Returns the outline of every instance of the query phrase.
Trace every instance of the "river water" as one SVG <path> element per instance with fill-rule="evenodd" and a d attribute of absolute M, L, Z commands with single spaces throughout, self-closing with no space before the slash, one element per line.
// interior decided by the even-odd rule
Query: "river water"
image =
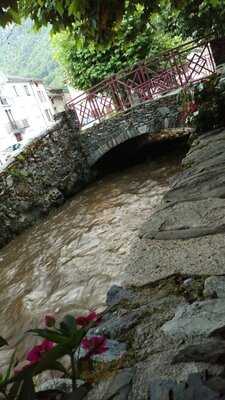
<path fill-rule="evenodd" d="M 0 334 L 10 339 L 23 330 L 35 326 L 42 316 L 48 312 L 58 314 L 69 312 L 77 313 L 104 306 L 106 292 L 112 284 L 120 284 L 121 277 L 129 259 L 129 252 L 143 222 L 154 212 L 160 201 L 164 192 L 168 190 L 169 180 L 180 168 L 180 155 L 172 154 L 149 161 L 110 174 L 92 184 L 39 224 L 22 234 L 0 251 L 1 278 L 0 283 L 0 317 L 1 325 Z"/>

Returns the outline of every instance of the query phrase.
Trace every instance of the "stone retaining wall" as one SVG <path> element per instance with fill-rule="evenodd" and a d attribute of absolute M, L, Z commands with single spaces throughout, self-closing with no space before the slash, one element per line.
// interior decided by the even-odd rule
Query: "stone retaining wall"
<path fill-rule="evenodd" d="M 89 181 L 90 175 L 86 160 L 81 147 L 78 133 L 69 124 L 65 117 L 52 128 L 28 146 L 9 164 L 7 168 L 0 173 L 0 248 L 17 234 L 31 225 L 43 215 L 49 212 L 50 209 L 63 203 L 67 197 L 80 190 L 83 185 Z"/>

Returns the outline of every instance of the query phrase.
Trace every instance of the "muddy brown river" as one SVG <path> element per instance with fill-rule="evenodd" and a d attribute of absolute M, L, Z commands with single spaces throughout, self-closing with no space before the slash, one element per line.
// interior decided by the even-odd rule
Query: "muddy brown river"
<path fill-rule="evenodd" d="M 9 339 L 16 336 L 19 332 L 37 324 L 44 314 L 48 313 L 62 314 L 69 312 L 77 313 L 93 308 L 101 308 L 105 302 L 106 292 L 112 284 L 120 284 L 121 276 L 128 263 L 130 250 L 142 224 L 157 208 L 164 192 L 168 190 L 169 180 L 180 168 L 180 156 L 166 154 L 155 160 L 146 162 L 110 174 L 92 184 L 59 209 L 53 212 L 48 218 L 19 236 L 7 246 L 0 251 L 1 278 L 0 283 L 0 307 L 1 335 Z"/>

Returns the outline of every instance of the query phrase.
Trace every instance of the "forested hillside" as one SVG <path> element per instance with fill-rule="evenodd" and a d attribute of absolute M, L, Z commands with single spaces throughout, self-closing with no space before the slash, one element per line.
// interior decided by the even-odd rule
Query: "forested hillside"
<path fill-rule="evenodd" d="M 63 74 L 58 65 L 53 59 L 48 28 L 43 28 L 38 32 L 32 31 L 32 25 L 30 21 L 26 21 L 20 26 L 9 27 L 6 29 L 0 29 L 0 70 L 8 74 L 39 78 L 43 79 L 47 85 L 58 87 L 63 85 Z"/>

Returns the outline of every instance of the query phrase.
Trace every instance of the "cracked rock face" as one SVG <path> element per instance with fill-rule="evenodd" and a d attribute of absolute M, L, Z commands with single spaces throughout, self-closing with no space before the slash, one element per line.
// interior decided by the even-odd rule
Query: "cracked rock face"
<path fill-rule="evenodd" d="M 153 282 L 177 273 L 190 274 L 220 275 L 225 274 L 225 184 L 225 174 L 224 170 L 225 158 L 225 130 L 221 129 L 216 131 L 202 135 L 194 141 L 190 150 L 183 162 L 184 170 L 173 182 L 171 188 L 165 197 L 158 211 L 145 223 L 140 232 L 139 238 L 134 246 L 131 256 L 131 260 L 123 277 L 124 285 L 140 285 L 144 282 Z"/>
<path fill-rule="evenodd" d="M 219 309 L 218 304 L 222 299 L 212 299 L 201 301 L 195 301 L 196 297 L 202 298 L 205 281 L 202 277 L 175 276 L 140 288 L 113 288 L 113 294 L 120 295 L 113 307 L 105 317 L 97 329 L 108 337 L 114 337 L 127 344 L 127 352 L 124 359 L 124 363 L 120 364 L 118 371 L 113 371 L 113 375 L 109 378 L 104 379 L 95 386 L 88 395 L 87 400 L 105 400 L 109 398 L 113 400 L 157 400 L 168 399 L 169 390 L 173 389 L 176 396 L 181 395 L 180 399 L 191 399 L 206 400 L 206 393 L 211 395 L 214 390 L 210 387 L 190 382 L 189 375 L 194 373 L 199 374 L 207 370 L 214 379 L 210 384 L 223 387 L 222 377 L 224 370 L 225 342 L 222 337 L 218 337 L 219 333 L 214 327 L 220 326 L 220 334 L 223 324 L 215 324 L 215 319 L 212 326 L 208 327 L 205 312 L 208 308 L 210 312 L 209 323 L 212 318 L 213 311 L 220 315 L 224 324 L 223 303 Z M 190 336 L 176 335 L 170 335 L 161 328 L 173 322 L 178 310 L 186 309 L 189 316 L 189 309 L 198 311 L 197 317 L 205 319 L 204 335 L 197 335 L 194 341 L 191 332 Z M 129 383 L 121 385 L 118 391 L 111 390 L 118 378 L 120 383 L 120 373 L 128 369 L 133 371 Z M 189 390 L 186 391 L 186 384 L 188 380 Z M 209 333 L 217 336 L 208 338 Z M 183 382 L 183 387 L 179 386 L 179 382 Z M 193 304 L 187 303 L 190 298 Z M 173 382 L 172 386 L 166 383 Z M 190 320 L 186 323 L 191 325 Z"/>
<path fill-rule="evenodd" d="M 183 349 L 179 350 L 178 354 L 173 358 L 173 363 L 190 362 L 208 362 L 210 359 L 210 363 L 215 364 L 220 364 L 224 365 L 225 359 L 225 340 L 218 338 L 208 338 L 206 339 L 202 339 L 202 341 L 194 339 L 194 342 L 183 347 Z"/>
<path fill-rule="evenodd" d="M 214 382 L 214 386 L 211 381 L 211 387 L 208 386 L 209 382 L 199 374 L 191 374 L 186 382 L 176 383 L 178 382 L 172 380 L 162 381 L 158 380 L 150 384 L 149 400 L 162 400 L 166 399 L 183 400 L 192 400 L 196 399 L 201 400 L 215 400 L 225 398 L 220 396 L 221 392 L 218 392 L 218 386 L 224 390 L 224 382 Z"/>
<path fill-rule="evenodd" d="M 208 337 L 211 333 L 217 329 L 225 327 L 225 299 L 216 299 L 214 300 L 210 300 L 199 302 L 195 302 L 191 305 L 187 304 L 178 308 L 175 315 L 173 319 L 164 324 L 161 328 L 165 334 L 182 338 L 190 337 L 203 336 Z"/>
<path fill-rule="evenodd" d="M 208 278 L 207 278 L 205 282 L 204 289 L 204 295 L 207 297 L 212 297 L 225 298 L 225 277 L 223 276 L 212 276 Z"/>
<path fill-rule="evenodd" d="M 129 383 L 130 385 L 133 375 L 133 369 L 124 369 L 113 377 L 101 383 L 94 388 L 88 395 L 84 400 L 95 400 L 99 399 L 110 400 L 112 399 L 117 400 L 127 400 L 130 388 Z"/>
<path fill-rule="evenodd" d="M 169 240 L 189 239 L 211 235 L 225 232 L 225 199 L 213 199 L 213 203 L 211 199 L 204 199 L 202 200 L 177 203 L 162 209 L 155 213 L 151 220 L 144 225 L 140 233 L 140 238 L 148 239 Z"/>

